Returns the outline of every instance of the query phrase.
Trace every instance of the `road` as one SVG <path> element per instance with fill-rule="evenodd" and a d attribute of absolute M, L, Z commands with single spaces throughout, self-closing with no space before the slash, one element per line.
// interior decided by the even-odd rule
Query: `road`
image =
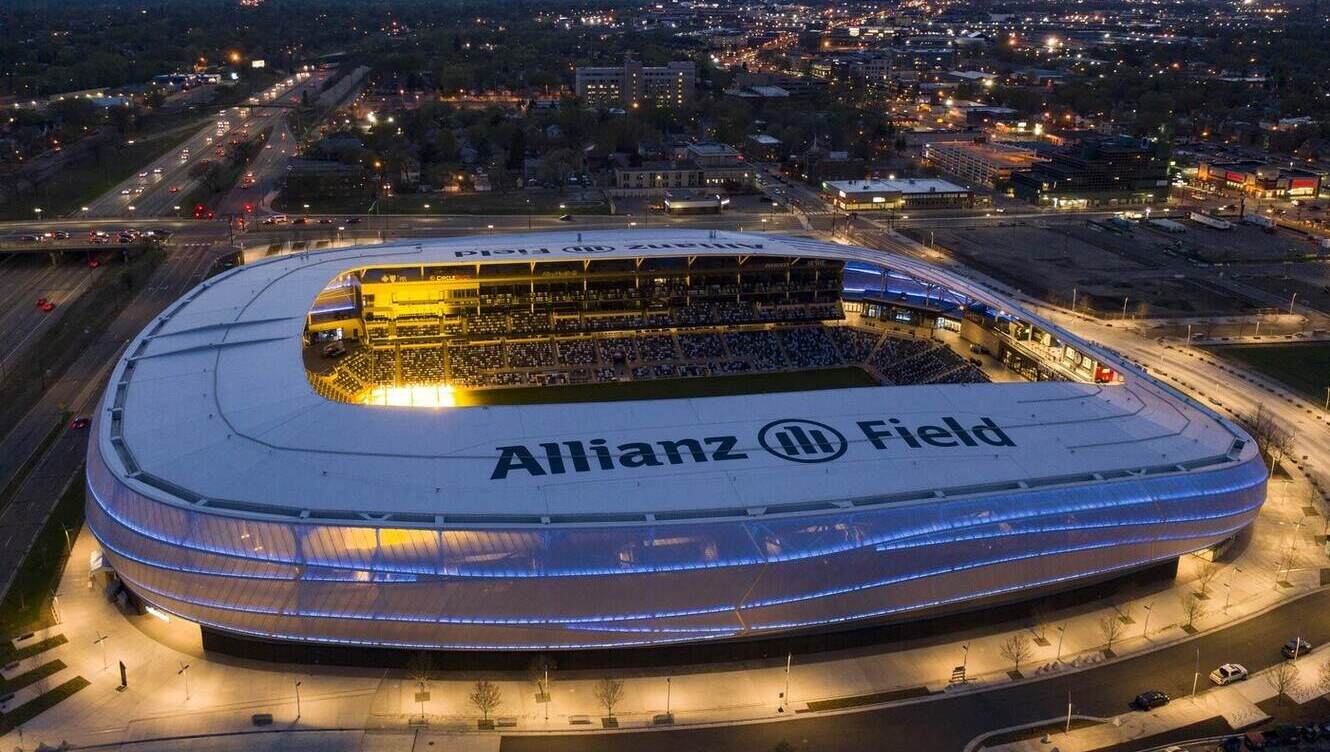
<path fill-rule="evenodd" d="M 0 256 L 0 332 L 6 333 L 0 339 L 0 382 L 5 379 L 14 360 L 62 317 L 65 309 L 104 271 L 90 268 L 79 258 L 51 261 L 46 256 Z M 36 307 L 36 300 L 44 298 L 56 305 L 55 311 L 46 312 Z"/>
<path fill-rule="evenodd" d="M 298 73 L 253 98 L 247 103 L 223 109 L 199 131 L 110 190 L 88 204 L 88 210 L 79 214 L 85 217 L 112 217 L 175 216 L 179 213 L 173 208 L 198 185 L 198 181 L 190 176 L 190 171 L 203 162 L 218 159 L 215 149 L 226 146 L 230 139 L 243 133 L 255 135 L 285 119 L 288 107 L 298 103 L 302 91 L 316 92 L 328 73 L 320 71 L 313 73 Z M 251 102 L 266 106 L 250 106 Z"/>
<path fill-rule="evenodd" d="M 1254 672 L 1281 661 L 1280 646 L 1294 635 L 1289 625 L 1305 625 L 1304 637 L 1317 646 L 1330 640 L 1330 621 L 1323 617 L 1330 607 L 1330 591 L 1321 591 L 1239 624 L 1158 651 L 1085 670 L 1005 688 L 957 695 L 942 695 L 907 704 L 839 715 L 723 727 L 607 735 L 599 734 L 556 736 L 504 736 L 501 752 L 608 752 L 632 748 L 636 752 L 675 752 L 683 748 L 717 752 L 766 752 L 785 740 L 796 750 L 830 752 L 909 748 L 939 752 L 958 752 L 971 740 L 988 731 L 1065 716 L 1069 696 L 1075 713 L 1105 718 L 1125 712 L 1132 697 L 1146 689 L 1161 689 L 1183 703 L 1191 690 L 1199 649 L 1201 673 L 1198 685 L 1202 692 L 1210 688 L 1205 674 L 1223 662 L 1239 662 Z M 790 693 L 797 705 L 798 680 L 796 667 Z M 884 740 L 896 740 L 896 745 L 884 744 Z"/>
<path fill-rule="evenodd" d="M 87 413 L 101 396 L 108 373 L 121 349 L 158 313 L 204 277 L 214 260 L 228 247 L 215 241 L 181 239 L 144 287 L 140 288 L 131 302 L 5 437 L 0 440 L 0 486 L 8 482 L 62 417 L 61 404 L 74 414 Z M 82 462 L 87 440 L 86 432 L 65 427 L 48 451 L 33 468 L 11 502 L 0 510 L 0 593 L 7 590 L 17 568 L 76 467 Z"/>

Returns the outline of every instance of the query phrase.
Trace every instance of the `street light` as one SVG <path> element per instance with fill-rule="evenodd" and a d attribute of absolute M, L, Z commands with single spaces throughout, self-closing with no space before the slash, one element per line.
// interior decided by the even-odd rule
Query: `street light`
<path fill-rule="evenodd" d="M 294 684 L 297 709 L 297 714 L 296 719 L 299 720 L 301 716 L 301 709 L 300 692 L 301 682 L 297 680 Z"/>
<path fill-rule="evenodd" d="M 94 640 L 94 644 L 97 644 L 101 646 L 103 659 L 103 670 L 107 670 L 108 666 L 108 663 L 106 651 L 105 642 L 109 637 L 109 635 L 102 635 L 99 630 L 95 633 L 98 635 L 96 640 Z"/>
<path fill-rule="evenodd" d="M 190 697 L 188 678 L 187 672 L 190 667 L 190 664 L 181 663 L 180 668 L 176 674 L 182 676 L 184 683 L 186 697 L 186 701 L 189 701 Z"/>

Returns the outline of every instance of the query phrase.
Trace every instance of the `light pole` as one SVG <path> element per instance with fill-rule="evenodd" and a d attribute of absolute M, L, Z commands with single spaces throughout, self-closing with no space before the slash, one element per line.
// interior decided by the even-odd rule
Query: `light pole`
<path fill-rule="evenodd" d="M 1226 590 L 1226 595 L 1223 610 L 1226 613 L 1229 607 L 1231 595 L 1231 575 L 1229 579 L 1223 583 Z"/>
<path fill-rule="evenodd" d="M 103 635 L 97 630 L 97 638 L 93 643 L 100 645 L 102 651 L 103 661 L 103 670 L 108 670 L 108 663 L 106 651 L 105 642 L 108 639 L 109 635 Z"/>
<path fill-rule="evenodd" d="M 784 691 L 782 695 L 782 706 L 781 711 L 783 712 L 789 707 L 789 694 L 790 678 L 792 659 L 792 651 L 787 654 L 787 662 L 785 670 L 785 682 Z"/>
<path fill-rule="evenodd" d="M 1066 624 L 1058 626 L 1059 636 L 1055 658 L 1055 663 L 1060 662 L 1060 654 L 1061 652 L 1066 629 Z"/>
<path fill-rule="evenodd" d="M 34 212 L 36 215 L 36 219 L 40 222 L 42 211 L 44 211 L 40 208 L 34 208 Z"/>
<path fill-rule="evenodd" d="M 1124 321 L 1127 317 L 1127 309 L 1129 297 L 1124 297 L 1123 305 L 1122 318 Z"/>
<path fill-rule="evenodd" d="M 300 692 L 301 682 L 297 680 L 294 683 L 295 694 L 297 709 L 297 714 L 296 719 L 299 720 L 302 714 L 301 709 L 301 705 Z"/>
<path fill-rule="evenodd" d="M 181 668 L 177 671 L 177 675 L 181 675 L 184 682 L 186 701 L 189 701 L 190 697 L 188 678 L 188 674 L 187 672 L 190 667 L 190 664 L 180 663 Z"/>
<path fill-rule="evenodd" d="M 667 693 L 666 714 L 667 716 L 671 714 L 671 694 L 672 682 L 671 677 L 666 677 L 667 685 Z"/>
<path fill-rule="evenodd" d="M 1153 601 L 1144 605 L 1143 607 L 1146 612 L 1146 616 L 1144 620 L 1142 636 L 1148 639 L 1148 624 L 1152 611 Z"/>

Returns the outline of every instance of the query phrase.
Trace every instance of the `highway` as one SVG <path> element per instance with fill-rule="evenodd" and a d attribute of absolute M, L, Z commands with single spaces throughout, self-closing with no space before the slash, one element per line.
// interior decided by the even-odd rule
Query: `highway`
<path fill-rule="evenodd" d="M 213 261 L 228 248 L 222 243 L 186 240 L 173 249 L 148 283 L 139 289 L 132 301 L 63 375 L 0 442 L 0 485 L 8 482 L 62 417 L 61 405 L 66 405 L 72 414 L 87 414 L 101 396 L 109 370 L 122 348 L 162 309 L 204 278 Z M 0 510 L 0 592 L 7 590 L 17 568 L 73 472 L 81 464 L 86 447 L 87 431 L 65 428 L 29 474 L 11 502 Z"/>
<path fill-rule="evenodd" d="M 133 217 L 176 216 L 175 206 L 198 185 L 198 181 L 189 172 L 202 162 L 217 160 L 216 149 L 225 148 L 233 137 L 253 136 L 285 119 L 288 107 L 297 104 L 302 91 L 317 92 L 327 72 L 296 74 L 243 104 L 223 109 L 195 134 L 88 204 L 87 211 L 78 212 L 84 217 Z M 262 106 L 250 106 L 251 102 Z"/>
<path fill-rule="evenodd" d="M 52 261 L 45 256 L 12 256 L 0 257 L 0 332 L 5 333 L 0 339 L 0 382 L 8 378 L 10 364 L 28 347 L 39 340 L 43 333 L 62 317 L 67 306 L 85 290 L 103 270 L 89 268 L 81 257 Z M 56 309 L 48 312 L 41 310 L 35 303 L 43 298 L 54 304 Z"/>

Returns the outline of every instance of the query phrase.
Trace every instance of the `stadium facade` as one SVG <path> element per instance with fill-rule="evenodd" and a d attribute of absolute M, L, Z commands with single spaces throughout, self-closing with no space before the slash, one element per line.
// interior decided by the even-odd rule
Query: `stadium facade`
<path fill-rule="evenodd" d="M 282 641 L 410 648 L 529 650 L 597 648 L 750 638 L 915 618 L 1071 587 L 1165 562 L 1229 539 L 1253 521 L 1264 499 L 1267 474 L 1253 441 L 1227 420 L 1114 355 L 962 277 L 914 259 L 798 238 L 716 232 L 663 230 L 428 240 L 276 257 L 225 272 L 189 291 L 129 344 L 98 409 L 87 463 L 88 523 L 121 583 L 143 602 L 223 634 Z M 865 316 L 892 303 L 983 333 L 1037 378 L 1003 383 L 940 383 L 674 399 L 425 409 L 354 404 L 327 396 L 302 364 L 315 301 L 355 270 L 447 270 L 480 275 L 488 265 L 628 260 L 639 270 L 650 260 L 766 259 L 836 263 L 837 304 Z"/>

